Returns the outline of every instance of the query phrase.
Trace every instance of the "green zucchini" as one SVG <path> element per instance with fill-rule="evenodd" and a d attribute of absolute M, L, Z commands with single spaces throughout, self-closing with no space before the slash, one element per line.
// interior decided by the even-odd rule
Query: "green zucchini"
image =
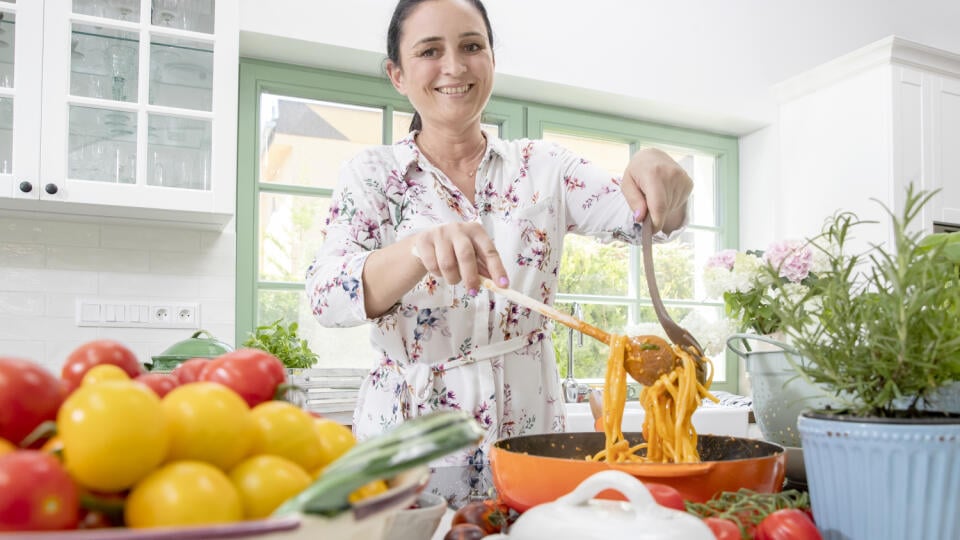
<path fill-rule="evenodd" d="M 349 507 L 348 496 L 362 486 L 376 480 L 389 478 L 412 467 L 431 461 L 472 444 L 478 444 L 484 433 L 479 424 L 467 413 L 460 411 L 439 411 L 409 420 L 381 435 L 362 441 L 326 468 L 321 476 L 308 488 L 284 503 L 274 512 L 273 516 L 281 516 L 297 512 L 332 516 Z"/>

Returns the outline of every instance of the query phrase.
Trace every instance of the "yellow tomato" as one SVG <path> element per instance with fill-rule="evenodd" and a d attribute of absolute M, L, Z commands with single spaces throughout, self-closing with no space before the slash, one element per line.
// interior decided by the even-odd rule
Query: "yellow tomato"
<path fill-rule="evenodd" d="M 107 381 L 97 384 L 83 385 L 68 397 L 58 412 L 57 420 L 58 434 L 63 443 L 65 466 L 79 484 L 92 490 L 110 493 L 127 489 L 158 466 L 166 456 L 169 443 L 168 429 L 159 398 L 145 386 L 129 381 Z"/>
<path fill-rule="evenodd" d="M 257 519 L 269 516 L 282 503 L 307 488 L 314 481 L 303 468 L 288 459 L 272 455 L 258 455 L 246 459 L 230 471 L 229 476 L 240 495 L 243 505 L 245 519 Z"/>
<path fill-rule="evenodd" d="M 323 457 L 317 434 L 313 426 L 313 417 L 302 409 L 290 403 L 281 401 L 270 401 L 260 404 L 252 409 L 255 425 L 255 436 L 251 454 L 265 454 L 281 456 L 291 460 L 306 470 L 312 470 L 319 466 Z"/>
<path fill-rule="evenodd" d="M 17 447 L 5 439 L 0 438 L 0 456 L 9 453 L 16 451 Z"/>
<path fill-rule="evenodd" d="M 323 418 L 313 418 L 314 429 L 320 441 L 321 455 L 320 466 L 323 467 L 335 460 L 356 444 L 356 440 L 351 431 L 346 427 L 332 420 Z"/>
<path fill-rule="evenodd" d="M 173 526 L 183 526 L 235 522 L 243 519 L 242 503 L 237 490 L 223 471 L 207 463 L 195 461 L 181 461 L 167 464 L 153 472 L 134 486 L 125 503 L 124 516 L 126 525 L 135 528 Z"/>
<path fill-rule="evenodd" d="M 348 500 L 352 505 L 367 498 L 378 495 L 388 490 L 388 484 L 383 480 L 377 480 L 364 485 L 359 488 L 348 496 Z"/>
<path fill-rule="evenodd" d="M 83 376 L 81 381 L 81 385 L 98 384 L 107 381 L 125 381 L 130 380 L 129 375 L 121 368 L 115 365 L 109 364 L 100 364 L 89 369 Z"/>
<path fill-rule="evenodd" d="M 194 460 L 207 462 L 227 471 L 247 456 L 253 442 L 254 432 L 254 422 L 248 405 L 237 393 L 222 385 L 210 382 L 194 382 L 175 388 L 162 399 L 162 406 L 168 421 L 171 440 L 167 461 Z"/>

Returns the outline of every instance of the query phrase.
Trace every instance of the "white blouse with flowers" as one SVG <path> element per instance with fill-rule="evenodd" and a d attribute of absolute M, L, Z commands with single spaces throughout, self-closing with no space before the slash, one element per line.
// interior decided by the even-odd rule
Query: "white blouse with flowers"
<path fill-rule="evenodd" d="M 543 316 L 482 288 L 476 296 L 470 296 L 463 284 L 449 285 L 429 273 L 386 314 L 371 320 L 365 316 L 361 271 L 368 254 L 410 235 L 445 223 L 473 221 L 482 224 L 496 245 L 513 288 L 551 305 L 556 293 L 563 237 L 568 232 L 594 236 L 602 241 L 620 240 L 637 243 L 632 213 L 621 193 L 618 178 L 553 143 L 534 140 L 504 141 L 488 136 L 487 148 L 477 173 L 475 205 L 419 152 L 412 134 L 394 145 L 366 149 L 345 165 L 332 201 L 325 242 L 307 272 L 307 290 L 313 313 L 323 326 L 342 327 L 371 323 L 371 341 L 380 356 L 362 386 L 354 419 L 355 434 L 361 439 L 377 434 L 405 419 L 438 409 L 469 410 L 488 432 L 480 448 L 452 455 L 434 465 L 482 467 L 488 447 L 498 439 L 525 434 L 565 430 L 564 404 L 550 336 L 550 323 Z"/>

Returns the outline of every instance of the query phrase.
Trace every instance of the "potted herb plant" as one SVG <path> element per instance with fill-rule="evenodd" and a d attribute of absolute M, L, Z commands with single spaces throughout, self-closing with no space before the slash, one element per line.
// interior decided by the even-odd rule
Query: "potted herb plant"
<path fill-rule="evenodd" d="M 843 406 L 839 408 L 804 411 L 799 420 L 808 482 L 816 522 L 827 539 L 931 539 L 960 538 L 960 415 L 932 409 L 929 398 L 960 377 L 960 282 L 955 261 L 947 254 L 947 240 L 925 239 L 910 226 L 933 195 L 909 187 L 899 218 L 889 209 L 895 243 L 858 254 L 845 253 L 852 232 L 862 224 L 850 213 L 837 214 L 811 245 L 826 255 L 830 266 L 819 274 L 809 294 L 820 296 L 820 309 L 811 320 L 789 303 L 774 307 L 799 355 L 796 367 L 805 379 L 830 389 Z"/>

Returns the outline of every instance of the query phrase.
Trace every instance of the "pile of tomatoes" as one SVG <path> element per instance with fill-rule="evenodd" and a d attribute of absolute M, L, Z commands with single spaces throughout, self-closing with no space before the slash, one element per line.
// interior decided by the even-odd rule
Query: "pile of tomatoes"
<path fill-rule="evenodd" d="M 314 416 L 293 404 L 272 399 L 285 390 L 286 369 L 277 358 L 261 350 L 241 349 L 213 359 L 193 359 L 182 364 L 170 374 L 145 373 L 132 351 L 116 341 L 100 340 L 82 345 L 68 356 L 59 378 L 34 361 L 0 357 L 0 531 L 55 530 L 112 526 L 146 527 L 196 525 L 265 517 L 287 499 L 305 489 L 324 467 L 356 444 L 350 430 L 334 421 Z M 357 497 L 372 495 L 387 489 L 383 483 L 364 487 Z"/>

